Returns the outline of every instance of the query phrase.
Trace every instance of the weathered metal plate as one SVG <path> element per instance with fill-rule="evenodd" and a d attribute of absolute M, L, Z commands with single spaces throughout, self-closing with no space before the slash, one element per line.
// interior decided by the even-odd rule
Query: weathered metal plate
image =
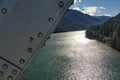
<path fill-rule="evenodd" d="M 14 80 L 18 75 L 21 71 L 22 70 L 18 70 L 20 69 L 15 66 L 9 63 L 4 60 L 0 59 L 0 80 Z"/>
<path fill-rule="evenodd" d="M 18 74 L 19 74 L 21 70 L 21 74 L 26 68 L 37 51 L 39 49 L 42 47 L 47 39 L 53 31 L 57 25 L 57 24 L 71 4 L 72 4 L 73 0 L 0 0 L 0 22 L 0 66 L 3 65 L 5 62 L 8 66 L 9 65 L 13 67 L 9 67 L 7 71 L 10 72 L 13 68 L 17 70 L 18 69 Z M 5 72 L 5 75 L 3 74 L 2 78 L 0 75 L 0 80 L 6 80 L 7 76 L 11 75 L 10 74 Z M 0 67 L 0 71 L 2 71 L 2 68 Z M 17 76 L 12 75 L 12 77 L 16 77 Z M 17 78 L 15 78 L 12 80 L 16 79 Z M 13 79 L 9 79 L 11 80 Z M 4 73 L 4 70 L 3 72 Z"/>

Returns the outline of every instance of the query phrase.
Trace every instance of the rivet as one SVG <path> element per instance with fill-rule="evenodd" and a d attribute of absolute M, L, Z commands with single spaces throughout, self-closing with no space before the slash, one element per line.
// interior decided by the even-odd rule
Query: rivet
<path fill-rule="evenodd" d="M 0 72 L 0 76 L 3 76 L 3 72 L 1 70 Z"/>
<path fill-rule="evenodd" d="M 62 8 L 64 7 L 64 2 L 62 1 L 59 2 L 59 7 Z"/>
<path fill-rule="evenodd" d="M 33 41 L 35 39 L 33 37 L 29 37 L 30 41 Z"/>
<path fill-rule="evenodd" d="M 51 23 L 55 20 L 51 17 L 47 19 L 49 20 L 48 21 Z"/>
<path fill-rule="evenodd" d="M 30 54 L 33 50 L 33 49 L 29 47 L 27 50 Z"/>
<path fill-rule="evenodd" d="M 8 76 L 7 80 L 13 80 L 13 77 L 12 76 Z"/>
<path fill-rule="evenodd" d="M 39 38 L 42 38 L 43 37 L 43 33 L 39 32 L 38 35 Z"/>
<path fill-rule="evenodd" d="M 7 69 L 8 67 L 8 65 L 6 64 L 4 64 L 2 65 L 3 69 Z"/>
<path fill-rule="evenodd" d="M 12 74 L 15 75 L 17 74 L 17 70 L 13 69 L 15 70 L 12 70 Z"/>
<path fill-rule="evenodd" d="M 6 8 L 2 8 L 1 11 L 1 13 L 6 14 L 7 13 L 7 9 Z"/>
<path fill-rule="evenodd" d="M 25 62 L 25 60 L 24 59 L 20 59 L 19 63 L 20 61 L 20 64 L 24 64 Z"/>

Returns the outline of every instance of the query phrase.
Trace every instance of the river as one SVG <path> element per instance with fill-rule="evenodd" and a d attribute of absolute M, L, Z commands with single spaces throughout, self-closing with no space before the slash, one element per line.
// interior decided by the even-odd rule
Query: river
<path fill-rule="evenodd" d="M 85 31 L 73 31 L 75 32 L 70 32 L 62 33 L 52 34 L 50 39 L 46 42 L 46 46 L 41 49 L 37 54 L 28 68 L 25 72 L 22 80 L 120 80 L 120 52 L 117 51 L 108 46 L 104 45 L 104 44 L 99 42 L 95 40 L 92 40 L 85 38 Z"/>

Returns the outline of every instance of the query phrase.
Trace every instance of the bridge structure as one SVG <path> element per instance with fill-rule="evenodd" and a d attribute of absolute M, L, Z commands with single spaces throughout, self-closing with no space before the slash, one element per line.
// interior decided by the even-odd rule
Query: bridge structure
<path fill-rule="evenodd" d="M 17 80 L 21 79 L 22 75 L 28 66 L 31 61 L 34 57 L 37 51 L 44 46 L 44 45 L 46 41 L 50 36 L 50 35 L 54 30 L 60 20 L 73 2 L 73 0 L 0 0 L 0 80 Z"/>

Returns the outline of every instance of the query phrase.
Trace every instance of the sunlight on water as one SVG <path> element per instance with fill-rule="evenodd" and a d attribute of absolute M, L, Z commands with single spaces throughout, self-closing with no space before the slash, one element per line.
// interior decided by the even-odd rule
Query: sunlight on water
<path fill-rule="evenodd" d="M 54 34 L 52 35 L 50 40 L 48 41 L 47 42 L 45 47 L 40 50 L 25 73 L 23 79 L 24 80 L 120 80 L 120 53 L 105 45 L 95 40 L 90 40 L 86 38 L 85 37 L 85 31 L 78 31 L 74 32 L 60 33 Z"/>
<path fill-rule="evenodd" d="M 89 41 L 89 39 L 86 39 L 84 33 L 85 35 L 85 31 L 80 31 L 82 32 L 76 32 L 76 34 L 74 34 L 73 38 L 73 40 L 74 38 L 76 42 L 81 43 L 87 44 Z M 72 34 L 73 36 L 73 33 L 71 33 Z M 82 35 L 79 35 L 80 34 Z"/>

